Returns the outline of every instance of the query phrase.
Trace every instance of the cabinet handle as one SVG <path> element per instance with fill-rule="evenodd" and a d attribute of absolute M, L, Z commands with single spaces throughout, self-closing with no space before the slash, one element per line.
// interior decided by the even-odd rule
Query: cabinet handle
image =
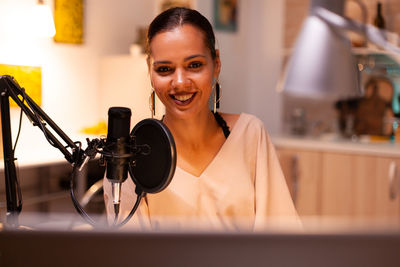
<path fill-rule="evenodd" d="M 389 181 L 389 199 L 392 200 L 396 199 L 397 193 L 396 183 L 397 177 L 397 165 L 395 161 L 391 161 L 389 167 L 389 173 L 388 177 Z"/>
<path fill-rule="evenodd" d="M 298 189 L 299 183 L 298 184 L 299 178 L 299 160 L 297 155 L 295 155 L 291 157 L 292 165 L 291 163 L 292 169 L 292 190 L 293 194 L 292 196 L 294 205 L 296 206 L 297 202 Z"/>

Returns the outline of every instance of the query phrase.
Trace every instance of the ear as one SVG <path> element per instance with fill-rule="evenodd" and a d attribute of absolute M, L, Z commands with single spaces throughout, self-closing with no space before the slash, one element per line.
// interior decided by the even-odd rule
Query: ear
<path fill-rule="evenodd" d="M 216 49 L 216 56 L 214 60 L 214 77 L 218 77 L 220 73 L 221 65 L 219 49 Z"/>

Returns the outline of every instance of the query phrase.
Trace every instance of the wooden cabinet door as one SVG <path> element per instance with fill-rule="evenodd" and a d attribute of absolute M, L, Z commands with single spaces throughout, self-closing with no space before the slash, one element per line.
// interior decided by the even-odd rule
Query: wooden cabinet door
<path fill-rule="evenodd" d="M 353 204 L 353 181 L 351 172 L 352 166 L 352 156 L 333 153 L 324 153 L 322 161 L 322 170 L 321 193 L 321 216 L 350 216 L 353 212 L 352 208 Z"/>
<path fill-rule="evenodd" d="M 397 218 L 399 215 L 399 196 L 395 195 L 395 190 L 398 179 L 396 173 L 389 175 L 390 170 L 400 165 L 399 160 L 385 157 L 324 152 L 322 158 L 321 206 L 321 215 L 326 216 L 334 216 L 364 218 Z"/>
<path fill-rule="evenodd" d="M 398 220 L 400 216 L 400 190 L 399 186 L 400 180 L 400 159 L 394 158 L 385 158 L 381 157 L 376 159 L 377 165 L 377 177 L 375 185 L 376 189 L 375 201 L 376 203 L 374 215 L 379 218 L 383 218 L 394 219 Z"/>
<path fill-rule="evenodd" d="M 319 199 L 321 167 L 321 153 L 313 151 L 304 151 L 280 148 L 276 148 L 281 165 L 284 174 L 291 194 L 298 213 L 301 216 L 305 216 L 318 215 L 320 212 Z"/>

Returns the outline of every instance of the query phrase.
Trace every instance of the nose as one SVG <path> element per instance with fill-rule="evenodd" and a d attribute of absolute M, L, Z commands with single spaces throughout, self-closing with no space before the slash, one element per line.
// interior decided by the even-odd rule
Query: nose
<path fill-rule="evenodd" d="M 176 69 L 175 74 L 172 80 L 172 84 L 173 88 L 179 89 L 183 89 L 189 85 L 190 83 L 187 74 L 184 70 L 180 69 Z"/>

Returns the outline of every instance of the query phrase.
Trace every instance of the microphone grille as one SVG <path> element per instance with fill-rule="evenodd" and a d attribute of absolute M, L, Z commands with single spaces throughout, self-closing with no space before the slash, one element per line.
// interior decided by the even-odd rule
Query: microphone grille
<path fill-rule="evenodd" d="M 110 107 L 108 113 L 108 127 L 107 140 L 110 141 L 114 141 L 119 138 L 123 137 L 127 138 L 129 137 L 130 125 L 131 111 L 129 108 L 123 107 Z"/>

